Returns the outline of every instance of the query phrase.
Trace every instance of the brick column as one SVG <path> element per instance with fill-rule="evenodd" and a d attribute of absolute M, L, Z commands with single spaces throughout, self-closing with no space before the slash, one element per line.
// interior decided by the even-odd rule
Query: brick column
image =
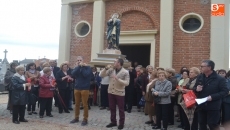
<path fill-rule="evenodd" d="M 159 61 L 159 66 L 164 68 L 167 67 L 172 67 L 173 43 L 173 20 L 174 4 L 174 0 L 161 0 L 160 7 L 160 44 Z"/>
<path fill-rule="evenodd" d="M 97 53 L 102 53 L 102 52 L 104 45 L 104 29 L 105 13 L 105 4 L 104 0 L 96 0 L 98 1 L 94 1 L 93 13 L 93 17 L 92 34 L 92 41 L 91 56 L 91 60 L 97 58 Z"/>
<path fill-rule="evenodd" d="M 225 16 L 211 16 L 211 27 L 210 52 L 210 59 L 214 61 L 216 65 L 215 64 L 215 69 L 224 69 L 229 70 L 229 22 L 230 24 L 229 18 L 230 16 L 229 11 L 230 13 L 229 7 L 230 1 L 228 0 L 211 0 L 211 4 L 225 4 Z"/>
<path fill-rule="evenodd" d="M 59 44 L 59 48 L 58 65 L 59 65 L 65 61 L 68 61 L 70 58 L 70 45 L 71 29 L 72 12 L 72 8 L 71 6 L 67 4 L 63 4 L 61 8 L 61 16 L 60 29 Z"/>

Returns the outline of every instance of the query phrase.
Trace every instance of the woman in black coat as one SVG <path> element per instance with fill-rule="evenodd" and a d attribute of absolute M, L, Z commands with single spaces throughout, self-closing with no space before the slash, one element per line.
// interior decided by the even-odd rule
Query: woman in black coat
<path fill-rule="evenodd" d="M 25 106 L 27 103 L 27 92 L 25 91 L 29 91 L 31 87 L 31 85 L 30 83 L 26 83 L 24 75 L 24 67 L 22 66 L 17 66 L 16 68 L 16 72 L 12 78 L 11 80 L 12 84 L 12 89 L 11 102 L 13 106 L 13 120 L 12 118 L 13 123 L 18 124 L 20 124 L 20 122 L 27 122 L 29 121 L 24 118 L 25 114 Z M 18 117 L 19 114 L 19 119 Z"/>
<path fill-rule="evenodd" d="M 68 109 L 69 101 L 70 96 L 69 95 L 70 85 L 73 81 L 73 78 L 71 76 L 70 71 L 66 71 L 68 70 L 68 64 L 64 63 L 62 65 L 61 63 L 60 69 L 57 73 L 55 78 L 56 78 L 57 85 L 59 92 L 61 99 L 62 97 L 63 103 L 60 99 L 59 101 L 59 105 L 58 106 L 60 115 L 63 111 L 63 109 L 64 109 L 66 113 L 69 113 Z M 66 108 L 63 108 L 64 106 Z"/>
<path fill-rule="evenodd" d="M 12 89 L 12 85 L 11 80 L 13 76 L 16 72 L 15 69 L 17 65 L 17 63 L 14 63 L 14 62 L 10 64 L 10 69 L 8 70 L 7 71 L 4 77 L 4 82 L 6 89 L 6 90 L 10 91 L 8 93 L 8 99 L 7 110 L 10 110 L 11 115 L 12 113 L 12 105 L 11 101 Z"/>

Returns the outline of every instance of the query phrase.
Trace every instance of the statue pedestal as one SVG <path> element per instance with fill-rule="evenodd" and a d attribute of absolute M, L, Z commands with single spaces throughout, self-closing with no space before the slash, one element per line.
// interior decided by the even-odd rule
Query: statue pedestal
<path fill-rule="evenodd" d="M 104 51 L 103 49 L 103 54 L 120 54 L 121 56 L 121 51 L 119 50 L 109 49 L 105 49 Z"/>
<path fill-rule="evenodd" d="M 131 66 L 131 63 L 127 60 L 125 55 L 122 55 L 120 50 L 108 49 L 104 49 L 102 53 L 97 53 L 98 57 L 97 58 L 92 60 L 90 63 L 91 66 L 100 67 L 104 67 L 109 64 L 113 65 L 115 60 L 117 59 L 115 58 L 122 58 L 124 60 L 124 64 L 123 67 L 126 68 Z"/>

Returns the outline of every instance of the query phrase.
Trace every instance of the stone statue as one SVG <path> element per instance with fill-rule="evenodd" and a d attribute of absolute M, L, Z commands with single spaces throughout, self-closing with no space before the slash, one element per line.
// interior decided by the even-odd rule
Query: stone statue
<path fill-rule="evenodd" d="M 119 42 L 120 30 L 120 26 L 121 20 L 119 19 L 119 15 L 118 13 L 114 13 L 107 23 L 108 28 L 107 29 L 107 37 L 108 45 L 108 49 L 115 49 L 119 50 Z"/>

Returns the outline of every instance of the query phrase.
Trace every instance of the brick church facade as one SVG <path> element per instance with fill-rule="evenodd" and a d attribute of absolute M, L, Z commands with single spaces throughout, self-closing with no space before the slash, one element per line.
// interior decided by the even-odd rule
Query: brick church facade
<path fill-rule="evenodd" d="M 69 54 L 65 57 L 67 61 L 68 59 L 73 66 L 76 61 L 76 56 L 82 55 L 87 63 L 92 60 L 93 52 L 94 48 L 93 44 L 102 44 L 100 51 L 107 47 L 106 36 L 106 24 L 113 13 L 117 13 L 121 14 L 121 35 L 130 32 L 139 30 L 143 31 L 155 30 L 156 34 L 152 34 L 154 38 L 154 50 L 150 57 L 151 58 L 149 63 L 156 67 L 160 66 L 163 67 L 173 67 L 178 71 L 182 66 L 191 67 L 195 66 L 199 68 L 201 60 L 210 59 L 211 47 L 211 17 L 210 13 L 211 7 L 211 2 L 208 0 L 169 0 L 173 5 L 172 16 L 172 21 L 167 21 L 167 14 L 165 20 L 161 18 L 164 13 L 162 8 L 168 8 L 163 6 L 160 0 L 106 0 L 101 4 L 103 8 L 101 11 L 103 15 L 100 14 L 97 16 L 95 2 L 92 0 L 79 0 L 82 2 L 77 1 L 67 5 L 71 7 L 67 9 L 72 13 L 69 14 L 69 31 L 64 39 L 69 39 L 65 44 L 70 47 L 65 47 L 67 54 L 69 48 Z M 188 31 L 181 29 L 186 25 L 182 23 L 184 22 L 190 18 L 197 18 L 199 26 L 194 32 L 190 30 Z M 80 28 L 76 27 L 82 20 L 90 26 L 85 29 L 89 31 L 84 37 L 76 34 Z M 94 19 L 99 19 L 96 17 L 101 17 L 101 22 L 102 30 L 97 32 Z M 167 29 L 173 33 L 166 36 L 167 28 L 163 29 L 165 27 L 160 24 L 166 24 L 171 24 L 171 28 Z M 100 37 L 102 39 L 97 39 L 95 35 L 99 35 L 95 33 L 102 33 Z M 142 52 L 136 52 L 133 56 L 142 54 Z M 169 38 L 169 43 L 163 43 L 163 39 L 167 41 Z M 60 34 L 60 45 L 63 39 Z M 164 60 L 169 60 L 169 62 L 164 62 Z M 102 43 L 95 43 L 100 41 Z M 141 35 L 145 35 L 143 32 Z M 137 45 L 141 45 L 141 42 Z M 131 46 L 133 44 L 127 44 Z M 164 45 L 165 47 L 165 53 L 164 50 Z M 59 56 L 60 58 L 60 47 Z M 190 24 L 189 26 L 194 26 Z M 167 45 L 172 47 L 167 47 Z M 164 65 L 169 63 L 169 65 Z"/>

